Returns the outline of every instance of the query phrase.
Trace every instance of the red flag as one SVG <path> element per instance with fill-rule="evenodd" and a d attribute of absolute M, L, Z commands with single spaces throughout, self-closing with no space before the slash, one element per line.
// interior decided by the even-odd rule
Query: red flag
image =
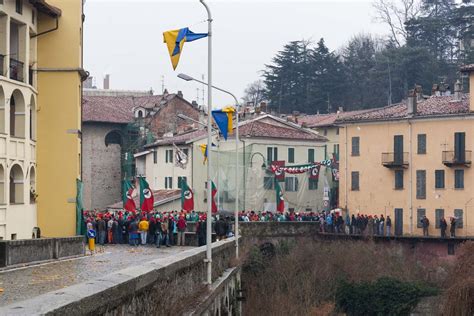
<path fill-rule="evenodd" d="M 185 181 L 183 180 L 181 183 L 181 196 L 182 208 L 183 210 L 188 212 L 194 210 L 194 200 L 193 191 L 189 187 Z"/>
<path fill-rule="evenodd" d="M 274 174 L 275 174 L 276 181 L 280 181 L 281 182 L 285 181 L 285 172 L 283 168 L 285 167 L 285 161 L 273 161 L 271 166 L 275 168 Z"/>
<path fill-rule="evenodd" d="M 276 208 L 277 212 L 282 213 L 284 212 L 285 205 L 284 201 L 283 192 L 277 180 L 276 182 L 275 180 L 276 203 Z"/>
<path fill-rule="evenodd" d="M 140 186 L 140 194 L 141 210 L 144 211 L 152 211 L 153 209 L 154 199 L 153 194 L 145 178 L 141 177 L 139 178 Z"/>
<path fill-rule="evenodd" d="M 312 179 L 318 179 L 319 177 L 320 168 L 321 166 L 319 165 L 314 166 L 311 170 L 310 168 L 310 174 L 309 178 Z"/>
<path fill-rule="evenodd" d="M 124 208 L 126 210 L 132 212 L 136 210 L 136 207 L 135 202 L 132 196 L 133 194 L 134 189 L 133 187 L 129 189 L 126 194 L 126 200 L 127 198 Z"/>
<path fill-rule="evenodd" d="M 215 200 L 215 196 L 217 193 L 217 189 L 213 181 L 212 183 L 212 188 L 211 192 L 212 198 L 212 213 L 217 213 L 218 211 L 217 205 Z"/>

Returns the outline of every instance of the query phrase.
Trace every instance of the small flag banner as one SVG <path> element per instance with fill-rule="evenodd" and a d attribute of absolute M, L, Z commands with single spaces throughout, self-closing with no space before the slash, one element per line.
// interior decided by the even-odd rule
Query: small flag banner
<path fill-rule="evenodd" d="M 174 71 L 179 63 L 180 56 L 185 42 L 189 42 L 203 38 L 209 35 L 206 33 L 195 33 L 190 30 L 186 27 L 181 29 L 167 31 L 163 33 L 164 43 L 166 43 L 171 60 Z"/>
<path fill-rule="evenodd" d="M 339 174 L 338 170 L 335 166 L 333 160 L 324 160 L 324 161 L 307 164 L 302 165 L 286 166 L 280 162 L 274 161 L 268 170 L 273 173 L 277 179 L 283 175 L 283 179 L 285 173 L 292 174 L 300 174 L 308 172 L 310 173 L 310 177 L 315 179 L 319 177 L 320 166 L 324 166 L 332 169 L 332 172 L 334 181 L 339 181 Z M 335 170 L 337 171 L 337 177 L 335 172 Z"/>

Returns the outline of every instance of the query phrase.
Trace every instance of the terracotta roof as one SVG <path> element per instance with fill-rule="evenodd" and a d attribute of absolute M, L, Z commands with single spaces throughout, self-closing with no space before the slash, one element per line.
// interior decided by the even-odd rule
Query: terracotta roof
<path fill-rule="evenodd" d="M 155 95 L 135 97 L 129 96 L 84 96 L 82 101 L 83 107 L 83 122 L 97 122 L 120 123 L 128 123 L 134 120 L 134 115 L 133 110 L 137 107 L 150 108 L 162 106 L 167 101 L 169 101 L 177 95 L 175 94 L 169 94 L 164 97 L 163 95 Z"/>
<path fill-rule="evenodd" d="M 328 139 L 310 131 L 305 130 L 300 127 L 285 126 L 282 124 L 272 124 L 267 121 L 257 120 L 252 120 L 243 124 L 239 128 L 240 137 L 252 138 L 272 138 L 291 139 L 298 140 L 321 141 L 325 141 Z"/>
<path fill-rule="evenodd" d="M 305 124 L 307 127 L 312 128 L 319 127 L 330 126 L 334 125 L 337 119 L 348 117 L 358 114 L 365 113 L 371 110 L 364 109 L 366 110 L 361 110 L 345 112 L 333 113 L 328 114 L 324 114 L 306 115 L 297 119 L 300 124 Z"/>
<path fill-rule="evenodd" d="M 412 117 L 416 118 L 463 115 L 469 114 L 469 94 L 463 94 L 461 101 L 455 100 L 454 96 L 434 96 L 422 101 L 418 101 L 417 108 L 417 114 Z M 360 114 L 356 114 L 342 118 L 337 119 L 336 123 L 356 122 L 365 121 L 373 121 L 396 120 L 411 118 L 408 114 L 406 102 L 402 102 L 394 105 L 373 109 Z"/>
<path fill-rule="evenodd" d="M 180 189 L 177 189 L 173 190 L 157 190 L 153 191 L 154 201 L 154 206 L 157 206 L 166 203 L 166 202 L 175 200 L 181 197 L 181 191 Z M 120 201 L 111 205 L 107 206 L 107 209 L 122 209 L 123 207 L 123 203 L 124 202 Z M 135 202 L 135 206 L 139 207 L 139 195 L 137 194 L 138 195 L 133 198 Z"/>
<path fill-rule="evenodd" d="M 181 134 L 176 135 L 172 137 L 164 137 L 158 140 L 151 144 L 145 146 L 145 148 L 155 147 L 157 146 L 174 144 L 178 145 L 179 144 L 185 144 L 189 141 L 193 140 L 194 139 L 199 139 L 204 138 L 207 134 L 207 130 L 203 129 L 199 130 L 195 130 Z"/>
<path fill-rule="evenodd" d="M 474 64 L 467 64 L 460 67 L 461 72 L 470 72 L 474 71 Z"/>

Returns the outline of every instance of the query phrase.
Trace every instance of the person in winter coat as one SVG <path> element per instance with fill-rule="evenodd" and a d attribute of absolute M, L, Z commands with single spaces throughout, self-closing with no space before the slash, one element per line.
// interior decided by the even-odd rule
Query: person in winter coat
<path fill-rule="evenodd" d="M 421 222 L 423 230 L 423 236 L 429 236 L 428 230 L 429 226 L 429 221 L 427 217 L 426 216 L 422 216 L 424 217 L 421 220 Z"/>
<path fill-rule="evenodd" d="M 177 238 L 178 236 L 177 245 L 180 246 L 185 246 L 185 233 L 187 225 L 184 216 L 180 216 L 177 223 Z"/>
<path fill-rule="evenodd" d="M 386 236 L 389 237 L 391 236 L 391 232 L 392 222 L 390 216 L 387 216 L 386 221 Z"/>
<path fill-rule="evenodd" d="M 446 230 L 448 225 L 444 217 L 443 216 L 440 220 L 439 226 L 440 228 L 441 236 L 442 238 L 446 238 Z"/>
<path fill-rule="evenodd" d="M 450 231 L 451 237 L 455 237 L 456 221 L 457 220 L 453 217 L 452 217 L 450 222 L 451 226 L 450 227 Z"/>
<path fill-rule="evenodd" d="M 221 216 L 215 224 L 215 232 L 218 240 L 224 239 L 226 236 L 226 224 L 224 220 L 223 220 Z"/>

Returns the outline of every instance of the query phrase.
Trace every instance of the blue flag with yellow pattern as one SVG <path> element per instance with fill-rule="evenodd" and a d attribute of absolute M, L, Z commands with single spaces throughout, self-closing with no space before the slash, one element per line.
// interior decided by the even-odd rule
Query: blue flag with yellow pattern
<path fill-rule="evenodd" d="M 207 33 L 193 33 L 188 27 L 176 30 L 167 31 L 163 33 L 164 41 L 167 45 L 171 60 L 174 71 L 178 64 L 181 53 L 185 42 L 189 42 L 209 36 Z"/>
<path fill-rule="evenodd" d="M 236 110 L 232 107 L 225 107 L 225 108 L 218 110 L 213 110 L 212 113 L 213 118 L 225 140 L 227 140 L 228 133 L 232 133 L 233 129 L 233 114 Z"/>

